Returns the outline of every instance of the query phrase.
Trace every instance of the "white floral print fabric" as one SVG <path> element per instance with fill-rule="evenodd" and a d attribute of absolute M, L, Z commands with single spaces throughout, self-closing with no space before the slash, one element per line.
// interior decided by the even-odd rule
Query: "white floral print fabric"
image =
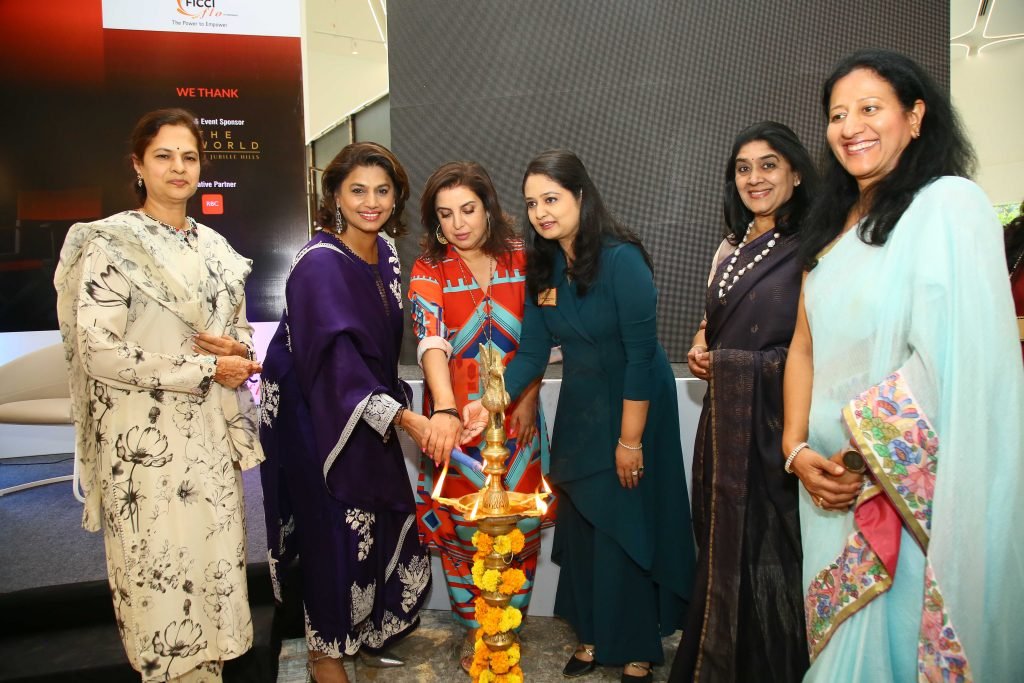
<path fill-rule="evenodd" d="M 74 225 L 65 243 L 55 281 L 58 292 L 58 315 L 71 375 L 73 406 L 83 487 L 87 496 L 82 525 L 91 530 L 103 530 L 117 625 L 130 662 L 147 681 L 191 675 L 199 664 L 238 657 L 251 646 L 252 634 L 245 575 L 245 537 L 240 469 L 260 463 L 263 454 L 254 436 L 258 417 L 249 389 L 228 390 L 213 381 L 214 359 L 192 353 L 192 338 L 198 331 L 230 336 L 251 347 L 251 329 L 244 315 L 244 281 L 251 267 L 216 232 L 199 225 L 197 250 L 185 245 L 173 234 L 136 212 L 126 212 L 95 223 Z"/>

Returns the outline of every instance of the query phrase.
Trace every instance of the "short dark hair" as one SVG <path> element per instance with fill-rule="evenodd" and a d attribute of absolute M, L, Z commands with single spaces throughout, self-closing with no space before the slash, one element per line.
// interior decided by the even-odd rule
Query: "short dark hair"
<path fill-rule="evenodd" d="M 798 232 L 802 221 L 809 209 L 816 192 L 818 181 L 817 171 L 810 155 L 796 134 L 786 125 L 771 121 L 761 121 L 746 128 L 735 137 L 725 172 L 724 205 L 725 237 L 733 246 L 740 242 L 748 225 L 753 218 L 753 214 L 742 201 L 735 183 L 736 166 L 735 161 L 740 149 L 750 142 L 763 141 L 786 160 L 800 179 L 800 184 L 794 188 L 791 198 L 775 211 L 776 231 L 785 234 L 792 234 Z"/>
<path fill-rule="evenodd" d="M 905 55 L 883 49 L 868 49 L 856 52 L 840 61 L 824 84 L 821 103 L 824 116 L 828 120 L 832 90 L 838 81 L 858 69 L 870 70 L 889 83 L 905 110 L 910 110 L 918 99 L 926 105 L 919 136 L 904 149 L 894 169 L 867 190 L 867 211 L 858 229 L 858 235 L 865 244 L 882 246 L 918 192 L 929 183 L 941 176 L 970 176 L 975 164 L 974 153 L 948 96 L 921 66 Z M 808 269 L 814 267 L 817 254 L 841 232 L 851 208 L 862 199 L 856 179 L 845 170 L 834 154 L 828 154 L 825 161 L 821 189 L 803 232 L 800 257 Z"/>
<path fill-rule="evenodd" d="M 337 154 L 324 171 L 321 182 L 322 198 L 317 217 L 319 227 L 334 228 L 337 207 L 335 197 L 339 188 L 352 171 L 358 167 L 375 166 L 385 170 L 394 185 L 395 199 L 394 211 L 382 228 L 385 233 L 394 238 L 404 235 L 406 230 L 403 214 L 406 202 L 409 196 L 409 182 L 405 169 L 392 152 L 384 146 L 371 142 L 356 142 L 346 146 Z"/>
<path fill-rule="evenodd" d="M 435 170 L 426 181 L 420 200 L 421 221 L 425 232 L 421 240 L 422 257 L 429 261 L 438 262 L 444 257 L 447 247 L 436 240 L 435 232 L 438 226 L 435 207 L 437 195 L 443 190 L 459 187 L 465 187 L 477 195 L 483 204 L 489 223 L 488 234 L 481 249 L 489 256 L 499 258 L 507 257 L 518 238 L 513 219 L 502 210 L 496 190 L 488 173 L 479 163 L 472 161 L 452 161 L 444 164 Z"/>
<path fill-rule="evenodd" d="M 202 132 L 196 122 L 196 116 L 189 111 L 181 108 L 166 108 L 149 112 L 142 116 L 136 124 L 131 135 L 131 158 L 141 162 L 144 158 L 146 150 L 164 126 L 182 126 L 188 129 L 195 137 L 199 154 L 200 168 L 206 163 Z M 134 177 L 132 187 L 141 204 L 145 202 L 148 195 L 145 183 L 140 185 Z"/>
<path fill-rule="evenodd" d="M 528 165 L 523 177 L 523 188 L 530 175 L 541 175 L 549 178 L 581 199 L 579 228 L 573 243 L 574 262 L 568 270 L 576 283 L 578 295 L 583 296 L 596 279 L 599 271 L 601 250 L 607 240 L 637 245 L 653 273 L 653 264 L 637 233 L 620 223 L 607 208 L 581 160 L 574 152 L 562 148 L 541 152 Z M 531 297 L 536 297 L 541 290 L 551 286 L 554 256 L 560 247 L 557 241 L 541 237 L 534 229 L 525 230 L 525 241 L 527 245 L 527 287 Z M 527 212 L 524 225 L 531 225 Z"/>

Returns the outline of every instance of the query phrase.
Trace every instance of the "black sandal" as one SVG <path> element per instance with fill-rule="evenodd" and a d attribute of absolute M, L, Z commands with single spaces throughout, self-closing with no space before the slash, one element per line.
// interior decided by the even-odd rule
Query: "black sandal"
<path fill-rule="evenodd" d="M 596 666 L 595 648 L 580 644 L 563 669 L 562 675 L 567 678 L 574 678 L 582 676 L 592 671 Z M 592 658 L 588 661 L 576 657 L 576 654 L 581 652 L 588 655 Z"/>

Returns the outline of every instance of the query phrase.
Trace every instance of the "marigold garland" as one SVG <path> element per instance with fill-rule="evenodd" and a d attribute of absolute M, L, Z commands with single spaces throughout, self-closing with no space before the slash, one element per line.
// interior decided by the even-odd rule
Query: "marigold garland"
<path fill-rule="evenodd" d="M 520 644 L 514 642 L 507 650 L 491 651 L 483 641 L 483 635 L 491 636 L 518 628 L 522 622 L 522 612 L 513 606 L 491 607 L 482 596 L 474 600 L 476 620 L 480 625 L 475 646 L 473 661 L 470 667 L 470 676 L 475 683 L 523 683 L 524 675 L 519 663 L 521 658 Z M 472 573 L 474 585 L 485 591 L 514 596 L 527 582 L 526 574 L 516 567 L 500 570 L 486 568 L 484 560 L 492 551 L 503 556 L 521 552 L 525 544 L 525 538 L 521 531 L 515 529 L 509 533 L 493 537 L 479 531 L 474 534 L 472 540 L 477 549 L 473 559 Z"/>

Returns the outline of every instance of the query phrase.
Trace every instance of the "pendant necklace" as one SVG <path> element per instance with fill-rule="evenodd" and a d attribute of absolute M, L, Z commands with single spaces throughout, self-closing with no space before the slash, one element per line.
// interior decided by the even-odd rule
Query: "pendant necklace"
<path fill-rule="evenodd" d="M 733 254 L 718 284 L 718 299 L 723 299 L 743 275 L 764 259 L 775 245 L 780 236 L 780 232 L 774 232 L 766 247 L 747 264 L 733 275 L 733 271 L 742 249 L 746 244 L 751 229 L 754 223 L 751 221 L 743 238 Z M 731 274 L 731 282 L 729 279 Z"/>
<path fill-rule="evenodd" d="M 490 278 L 483 300 L 485 311 L 485 324 L 484 333 L 487 344 L 489 348 L 491 347 L 492 335 L 492 327 L 493 323 L 491 311 L 490 289 L 495 275 L 496 265 L 496 260 L 492 255 L 488 259 Z M 479 289 L 479 284 L 471 273 L 467 273 L 467 268 L 464 263 L 462 257 L 457 255 L 457 258 L 461 273 L 467 281 L 472 280 Z M 475 312 L 479 306 L 474 293 L 474 289 L 469 290 Z"/>

